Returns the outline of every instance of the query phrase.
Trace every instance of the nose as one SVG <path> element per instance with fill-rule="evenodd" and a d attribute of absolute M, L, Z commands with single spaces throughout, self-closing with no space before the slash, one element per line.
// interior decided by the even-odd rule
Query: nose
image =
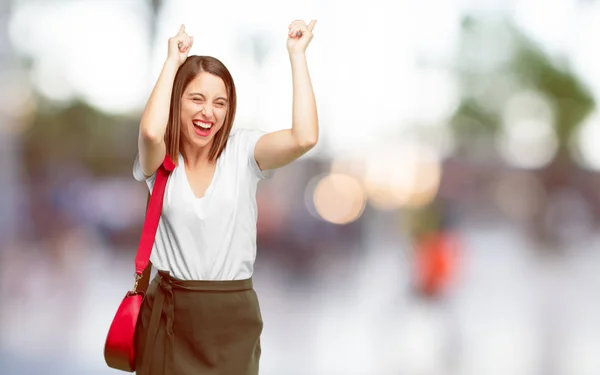
<path fill-rule="evenodd" d="M 201 108 L 201 112 L 204 116 L 208 118 L 212 118 L 213 113 L 213 109 L 211 105 L 210 104 L 206 104 Z"/>

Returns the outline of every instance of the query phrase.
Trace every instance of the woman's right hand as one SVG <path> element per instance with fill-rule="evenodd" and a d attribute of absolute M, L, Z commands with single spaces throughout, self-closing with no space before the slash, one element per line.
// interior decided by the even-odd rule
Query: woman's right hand
<path fill-rule="evenodd" d="M 188 35 L 185 31 L 185 26 L 182 24 L 177 34 L 169 39 L 168 44 L 168 60 L 176 61 L 179 66 L 183 64 L 187 58 L 190 50 L 193 44 L 193 37 Z"/>

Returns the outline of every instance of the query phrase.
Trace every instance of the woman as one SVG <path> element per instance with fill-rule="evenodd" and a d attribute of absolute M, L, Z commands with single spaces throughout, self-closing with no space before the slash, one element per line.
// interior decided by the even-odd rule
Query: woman
<path fill-rule="evenodd" d="M 182 24 L 178 34 L 168 40 L 168 56 L 141 119 L 138 146 L 139 152 L 134 165 L 134 177 L 152 189 L 155 175 L 165 156 L 169 155 L 176 164 L 166 187 L 163 210 L 150 261 L 159 270 L 146 294 L 138 322 L 136 337 L 137 374 L 156 374 L 182 375 L 193 374 L 220 374 L 243 375 L 258 374 L 261 351 L 260 340 L 263 325 L 258 300 L 252 285 L 253 268 L 256 254 L 256 190 L 258 181 L 269 176 L 272 170 L 287 165 L 314 147 L 318 139 L 318 121 L 315 100 L 305 54 L 316 21 L 311 21 L 309 25 L 297 20 L 289 25 L 287 45 L 293 76 L 293 112 L 291 128 L 267 134 L 253 130 L 232 130 L 236 108 L 236 90 L 230 73 L 218 59 L 204 56 L 187 56 L 193 42 Z"/>

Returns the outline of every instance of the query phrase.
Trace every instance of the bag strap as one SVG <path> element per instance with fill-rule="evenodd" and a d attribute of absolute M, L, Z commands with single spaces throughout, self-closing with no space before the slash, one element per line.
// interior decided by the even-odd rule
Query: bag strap
<path fill-rule="evenodd" d="M 152 265 L 151 261 L 149 261 L 147 266 L 138 282 L 136 290 L 137 293 L 146 293 L 147 290 L 149 286 L 152 267 Z M 146 211 L 148 208 L 151 196 L 151 195 L 149 191 L 147 196 Z"/>
<path fill-rule="evenodd" d="M 175 165 L 167 154 L 161 165 L 157 170 L 153 188 L 148 203 L 141 236 L 135 260 L 135 281 L 133 293 L 137 293 L 140 280 L 145 279 L 149 279 L 150 272 L 149 262 L 157 231 L 163 206 L 164 194 L 169 175 L 173 170 Z M 142 281 L 142 289 L 144 293 L 147 286 L 146 282 Z"/>

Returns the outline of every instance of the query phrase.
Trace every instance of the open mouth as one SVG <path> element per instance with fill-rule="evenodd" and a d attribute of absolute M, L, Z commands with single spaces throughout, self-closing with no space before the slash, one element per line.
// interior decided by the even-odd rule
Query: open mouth
<path fill-rule="evenodd" d="M 213 124 L 211 123 L 213 122 L 209 122 L 201 120 L 193 120 L 194 130 L 196 134 L 202 137 L 206 137 L 210 135 Z"/>

